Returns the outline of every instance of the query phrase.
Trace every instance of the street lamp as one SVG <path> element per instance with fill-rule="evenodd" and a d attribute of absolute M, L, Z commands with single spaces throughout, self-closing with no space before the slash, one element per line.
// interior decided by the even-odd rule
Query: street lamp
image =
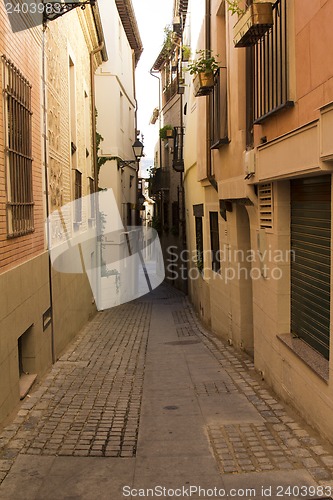
<path fill-rule="evenodd" d="M 143 143 L 138 139 L 140 138 L 136 138 L 136 139 L 132 146 L 133 151 L 135 158 L 135 160 L 118 160 L 118 169 L 121 168 L 123 169 L 126 166 L 131 166 L 132 168 L 136 168 L 137 171 L 138 169 L 138 163 L 140 160 L 144 155 L 143 151 L 144 147 Z"/>
<path fill-rule="evenodd" d="M 143 150 L 144 146 L 142 142 L 137 137 L 132 147 L 134 154 L 135 157 L 137 161 L 144 156 Z"/>

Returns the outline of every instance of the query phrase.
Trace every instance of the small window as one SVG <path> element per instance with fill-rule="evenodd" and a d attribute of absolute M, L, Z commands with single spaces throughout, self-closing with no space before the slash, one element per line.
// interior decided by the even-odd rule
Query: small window
<path fill-rule="evenodd" d="M 34 328 L 32 324 L 18 339 L 18 361 L 19 383 L 20 399 L 22 399 L 26 396 L 37 377 L 37 374 L 33 372 L 35 372 L 35 346 L 33 328 Z"/>
<path fill-rule="evenodd" d="M 200 272 L 202 272 L 204 268 L 204 262 L 203 241 L 203 228 L 202 217 L 195 217 L 195 223 L 196 245 L 196 252 L 197 268 L 198 268 Z"/>
<path fill-rule="evenodd" d="M 218 216 L 218 212 L 210 212 L 210 232 L 211 246 L 212 268 L 213 271 L 218 272 L 220 269 L 220 262 L 219 255 L 220 251 L 219 238 Z"/>
<path fill-rule="evenodd" d="M 16 67 L 4 56 L 2 56 L 3 68 L 3 87 L 5 126 L 5 144 L 7 175 L 7 227 L 8 237 L 15 237 L 24 235 L 34 231 L 32 165 L 32 124 L 31 85 Z"/>
<path fill-rule="evenodd" d="M 228 125 L 227 102 L 227 74 L 226 69 L 218 69 L 214 77 L 215 84 L 210 99 L 210 145 L 211 149 L 218 149 L 224 144 L 228 144 L 229 141 L 228 136 Z"/>
<path fill-rule="evenodd" d="M 75 170 L 75 194 L 74 192 L 75 200 L 75 204 L 74 223 L 78 223 L 82 221 L 82 173 L 77 170 Z"/>
<path fill-rule="evenodd" d="M 96 195 L 95 190 L 95 183 L 93 178 L 89 178 L 89 184 L 90 204 L 90 219 L 95 219 L 95 214 L 96 208 L 95 199 Z"/>

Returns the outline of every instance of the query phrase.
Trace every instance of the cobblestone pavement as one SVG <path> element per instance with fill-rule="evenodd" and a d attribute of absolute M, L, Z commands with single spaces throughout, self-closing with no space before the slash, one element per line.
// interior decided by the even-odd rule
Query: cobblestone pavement
<path fill-rule="evenodd" d="M 285 470 L 305 468 L 319 484 L 333 485 L 333 447 L 329 445 L 292 410 L 279 402 L 277 398 L 255 372 L 253 362 L 246 354 L 236 350 L 207 330 L 199 323 L 190 304 L 181 312 L 183 319 L 183 328 L 190 328 L 194 335 L 199 336 L 203 343 L 228 373 L 230 380 L 227 386 L 218 386 L 213 383 L 203 385 L 196 390 L 208 397 L 213 394 L 225 392 L 230 393 L 234 392 L 244 394 L 263 418 L 263 423 L 259 424 L 233 425 L 218 425 L 208 426 L 209 438 L 222 473 L 258 472 L 272 470 Z"/>
<path fill-rule="evenodd" d="M 243 474 L 279 472 L 292 473 L 305 469 L 316 484 L 333 486 L 333 449 L 273 394 L 255 372 L 253 363 L 245 353 L 239 352 L 215 336 L 201 325 L 187 299 L 181 294 L 163 285 L 159 291 L 138 300 L 98 314 L 83 330 L 64 356 L 57 362 L 50 373 L 22 404 L 21 408 L 11 425 L 7 426 L 0 435 L 0 483 L 6 476 L 18 456 L 51 456 L 132 458 L 143 460 L 138 453 L 138 436 L 142 402 L 143 380 L 152 376 L 152 368 L 145 374 L 147 344 L 149 339 L 152 310 L 162 304 L 170 309 L 170 329 L 174 328 L 175 336 L 166 344 L 181 348 L 187 364 L 196 376 L 191 378 L 193 393 L 203 414 L 211 411 L 204 424 L 206 439 L 223 479 Z M 210 360 L 220 367 L 219 378 L 211 369 L 198 366 L 197 359 Z M 248 422 L 237 419 L 237 407 L 245 404 L 249 417 Z M 231 415 L 213 419 L 217 408 L 225 404 Z M 163 406 L 163 412 L 179 406 Z M 192 345 L 198 358 L 188 352 Z M 233 400 L 236 406 L 232 414 Z"/>
<path fill-rule="evenodd" d="M 0 469 L 3 478 L 5 473 L 18 453 L 33 455 L 95 456 L 128 457 L 135 456 L 136 451 L 144 368 L 145 354 L 149 330 L 150 304 L 141 302 L 128 304 L 97 315 L 81 333 L 69 350 L 59 360 L 37 390 L 23 403 L 16 419 L 1 435 Z"/>

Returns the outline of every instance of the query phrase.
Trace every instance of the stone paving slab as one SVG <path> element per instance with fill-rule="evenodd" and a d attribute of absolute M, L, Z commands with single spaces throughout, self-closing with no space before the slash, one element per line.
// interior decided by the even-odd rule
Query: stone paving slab
<path fill-rule="evenodd" d="M 231 475 L 224 478 L 225 488 L 229 491 L 233 489 L 248 491 L 245 498 L 254 498 L 257 500 L 277 500 L 283 498 L 287 498 L 291 500 L 310 497 L 309 492 L 313 493 L 312 498 L 316 496 L 316 489 L 310 489 L 311 486 L 317 488 L 316 483 L 309 473 L 304 469 L 299 469 L 296 471 L 275 471 L 274 474 L 268 472 Z M 251 488 L 256 495 L 250 495 Z M 293 490 L 297 495 L 293 495 Z"/>
<path fill-rule="evenodd" d="M 135 460 L 131 459 L 76 457 L 40 457 L 21 455 L 18 459 L 11 472 L 0 490 L 0 500 L 45 500 L 78 499 L 91 500 L 96 498 L 106 500 L 122 498 L 122 485 L 133 483 Z"/>

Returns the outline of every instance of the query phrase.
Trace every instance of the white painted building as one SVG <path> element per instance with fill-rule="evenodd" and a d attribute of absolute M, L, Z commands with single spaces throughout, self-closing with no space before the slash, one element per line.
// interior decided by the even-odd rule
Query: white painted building
<path fill-rule="evenodd" d="M 95 85 L 97 120 L 96 127 L 97 131 L 102 137 L 99 147 L 98 155 L 108 160 L 101 166 L 99 174 L 99 188 L 113 188 L 119 210 L 124 226 L 135 225 L 137 186 L 137 167 L 133 153 L 132 146 L 136 138 L 136 105 L 134 71 L 143 49 L 141 40 L 131 0 L 101 0 L 99 4 L 102 22 L 109 27 L 105 34 L 106 48 L 110 55 L 109 60 L 100 66 L 95 75 Z M 134 163 L 121 163 L 130 161 Z"/>

